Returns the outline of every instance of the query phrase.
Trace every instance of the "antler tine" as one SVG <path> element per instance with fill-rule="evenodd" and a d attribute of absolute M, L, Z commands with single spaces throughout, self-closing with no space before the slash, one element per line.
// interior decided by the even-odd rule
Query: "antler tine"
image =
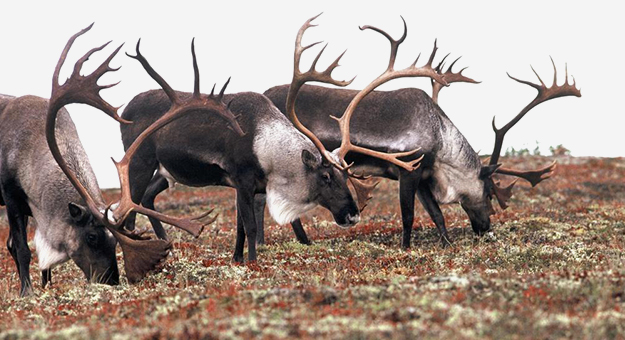
<path fill-rule="evenodd" d="M 509 201 L 512 196 L 512 190 L 518 179 L 513 180 L 508 186 L 504 187 L 499 186 L 499 181 L 495 182 L 493 180 L 493 192 L 501 208 L 505 210 L 508 206 Z"/>
<path fill-rule="evenodd" d="M 527 112 L 541 103 L 552 99 L 567 96 L 572 96 L 581 97 L 581 93 L 579 89 L 577 89 L 575 83 L 569 84 L 567 80 L 563 85 L 557 85 L 557 71 L 552 58 L 552 63 L 554 67 L 554 82 L 551 87 L 547 87 L 532 66 L 532 69 L 540 81 L 540 85 L 527 81 L 516 78 L 508 74 L 510 78 L 520 83 L 528 85 L 536 89 L 538 93 L 533 101 L 523 108 L 520 113 L 516 116 L 507 124 L 500 129 L 497 129 L 495 122 L 495 118 L 493 118 L 492 126 L 496 136 L 494 149 L 491 157 L 490 164 L 496 164 L 499 159 L 504 137 L 508 130 L 521 120 Z M 568 77 L 568 69 L 567 71 L 567 79 Z"/>
<path fill-rule="evenodd" d="M 426 66 L 430 66 L 431 67 L 436 54 L 438 49 L 437 44 L 437 39 L 435 39 L 434 46 L 427 63 L 426 62 Z"/>
<path fill-rule="evenodd" d="M 361 212 L 364 210 L 372 196 L 372 192 L 382 180 L 378 179 L 364 179 L 352 177 L 349 177 L 349 180 L 353 187 L 356 194 L 359 210 Z"/>
<path fill-rule="evenodd" d="M 554 69 L 554 76 L 552 86 L 556 86 L 557 84 L 557 69 L 554 61 L 552 57 L 550 55 L 550 58 L 552 65 Z M 566 62 L 565 64 L 565 69 L 566 67 Z"/>
<path fill-rule="evenodd" d="M 389 41 L 391 45 L 391 52 L 388 65 L 387 70 L 391 71 L 393 70 L 399 46 L 403 43 L 407 36 L 407 25 L 403 16 L 400 16 L 403 22 L 404 28 L 404 32 L 402 36 L 399 40 L 395 40 L 387 33 L 381 29 L 373 26 L 368 25 L 360 26 L 359 29 L 362 30 L 370 29 L 379 33 L 386 37 Z"/>
<path fill-rule="evenodd" d="M 468 77 L 464 76 L 462 73 L 467 67 L 462 68 L 459 72 L 455 73 L 453 72 L 452 68 L 461 57 L 456 58 L 450 65 L 444 73 L 441 72 L 444 67 L 443 63 L 449 54 L 447 54 L 439 64 L 436 69 L 438 73 L 443 75 L 446 82 L 450 84 L 455 82 L 476 83 L 480 83 L 480 82 Z M 434 102 L 438 104 L 438 99 L 439 93 L 442 88 L 441 84 L 431 80 L 432 86 L 432 98 Z"/>
<path fill-rule="evenodd" d="M 445 62 L 447 58 L 450 54 L 449 52 L 448 54 L 443 57 L 443 58 L 436 67 L 435 70 L 439 73 L 441 73 L 443 68 L 444 68 Z M 452 64 L 453 67 L 453 65 L 460 57 L 459 58 L 455 60 Z M 431 79 L 432 82 L 435 80 Z M 445 79 L 446 81 L 448 80 L 446 79 Z M 449 69 L 448 70 L 449 72 Z"/>
<path fill-rule="evenodd" d="M 506 175 L 515 176 L 527 180 L 534 187 L 538 184 L 544 180 L 549 178 L 553 176 L 554 172 L 557 167 L 557 162 L 555 161 L 549 165 L 545 167 L 533 170 L 519 170 L 508 168 L 504 168 L 500 167 L 495 172 Z"/>
<path fill-rule="evenodd" d="M 445 76 L 445 80 L 449 83 L 456 82 L 477 83 L 481 83 L 481 81 L 477 81 L 471 78 L 467 77 L 461 73 L 469 67 L 466 67 L 462 68 L 459 72 L 455 73 L 451 70 L 456 63 L 461 57 L 459 57 L 456 59 L 452 62 L 447 70 L 444 75 Z"/>
<path fill-rule="evenodd" d="M 195 38 L 192 39 L 191 48 L 192 57 L 194 72 L 194 89 L 193 96 L 197 98 L 201 97 L 200 96 L 200 78 L 199 69 L 196 56 L 194 43 L 195 39 Z"/>
<path fill-rule="evenodd" d="M 228 86 L 231 79 L 231 77 L 229 77 L 227 81 L 224 84 L 218 96 L 219 100 L 223 99 L 224 93 L 227 87 Z"/>
<path fill-rule="evenodd" d="M 138 39 L 136 46 L 136 55 L 132 55 L 128 53 L 125 54 L 131 58 L 139 61 L 147 73 L 156 81 L 166 94 L 172 103 L 173 104 L 179 105 L 180 100 L 177 94 L 165 80 L 156 72 L 145 58 L 140 52 L 140 45 L 141 39 Z M 192 52 L 194 52 L 193 43 L 192 41 Z M 199 77 L 195 79 L 199 81 Z"/>
<path fill-rule="evenodd" d="M 197 220 L 198 221 L 206 217 L 211 214 L 214 210 L 214 208 L 213 208 L 208 211 L 192 218 L 190 219 L 195 220 Z"/>
<path fill-rule="evenodd" d="M 69 39 L 64 48 L 58 61 L 53 74 L 53 89 L 59 86 L 58 78 L 59 78 L 60 71 L 67 57 L 68 52 L 76 39 L 80 36 L 87 32 L 93 27 L 94 23 L 92 23 L 88 26 L 75 34 Z"/>
<path fill-rule="evenodd" d="M 98 47 L 93 48 L 86 53 L 75 63 L 73 71 L 71 77 L 75 77 L 79 76 L 79 73 L 82 68 L 83 64 L 88 60 L 90 56 L 94 53 L 102 50 L 106 47 L 112 42 L 110 41 L 109 41 Z M 93 71 L 94 75 L 99 70 Z"/>
<path fill-rule="evenodd" d="M 315 27 L 318 26 L 311 23 L 318 17 L 323 13 L 321 13 L 307 20 L 302 26 L 298 32 L 296 38 L 294 58 L 294 73 L 301 74 L 299 67 L 301 56 L 303 52 L 312 47 L 322 42 L 316 42 L 306 46 L 302 46 L 301 41 L 306 30 L 311 27 Z"/>

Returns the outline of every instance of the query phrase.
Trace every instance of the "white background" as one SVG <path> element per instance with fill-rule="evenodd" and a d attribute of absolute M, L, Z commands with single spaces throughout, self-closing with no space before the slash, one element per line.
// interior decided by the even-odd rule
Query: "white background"
<path fill-rule="evenodd" d="M 116 106 L 128 103 L 135 95 L 158 86 L 135 61 L 125 56 L 124 52 L 134 53 L 136 40 L 142 37 L 142 53 L 175 90 L 192 91 L 193 79 L 190 50 L 191 39 L 195 37 L 203 92 L 208 92 L 216 81 L 218 88 L 232 75 L 232 80 L 227 92 L 255 91 L 261 93 L 272 86 L 289 82 L 291 78 L 294 37 L 306 19 L 324 11 L 315 22 L 320 26 L 305 33 L 304 44 L 322 40 L 330 43 L 319 66 L 326 66 L 344 49 L 348 50 L 334 76 L 339 80 L 358 76 L 350 88 L 361 89 L 386 68 L 389 50 L 387 40 L 373 31 L 359 31 L 358 25 L 375 25 L 398 39 L 402 32 L 401 14 L 408 24 L 408 38 L 399 50 L 397 68 L 408 66 L 421 51 L 421 65 L 430 53 L 434 39 L 438 38 L 439 58 L 451 51 L 451 57 L 463 56 L 457 66 L 469 66 L 464 74 L 483 82 L 477 85 L 455 84 L 441 92 L 440 105 L 476 149 L 490 154 L 494 136 L 489 122 L 495 114 L 500 127 L 535 97 L 535 90 L 508 79 L 505 72 L 522 79 L 536 82 L 530 63 L 549 85 L 553 74 L 549 56 L 553 57 L 559 72 L 559 82 L 563 83 L 565 61 L 582 91 L 583 98 L 566 97 L 545 103 L 530 112 L 506 137 L 504 150 L 509 147 L 534 149 L 537 142 L 545 154 L 550 146 L 562 144 L 578 156 L 623 156 L 625 113 L 621 104 L 624 54 L 622 9 L 616 1 L 521 1 L 427 1 L 309 1 L 305 2 L 245 1 L 152 1 L 148 2 L 126 1 L 89 2 L 85 1 L 11 1 L 0 4 L 0 93 L 19 96 L 29 94 L 49 98 L 52 74 L 62 48 L 71 35 L 95 21 L 95 27 L 75 43 L 61 76 L 62 81 L 71 72 L 74 62 L 90 48 L 113 39 L 112 45 L 127 43 L 111 65 L 123 66 L 121 70 L 103 78 L 102 83 L 122 81 L 118 86 L 102 92 L 104 98 Z M 82 105 L 71 105 L 69 109 L 102 187 L 119 186 L 110 157 L 121 158 L 122 150 L 118 124 L 104 114 Z M 400 79 L 381 88 L 418 87 L 430 92 L 429 79 Z M 91 58 L 83 73 L 92 71 L 106 55 L 102 53 Z M 308 66 L 315 52 L 310 52 L 302 63 Z"/>

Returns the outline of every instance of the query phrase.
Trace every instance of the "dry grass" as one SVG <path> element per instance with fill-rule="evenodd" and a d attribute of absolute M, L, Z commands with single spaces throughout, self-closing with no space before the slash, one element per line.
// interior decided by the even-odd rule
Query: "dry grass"
<path fill-rule="evenodd" d="M 383 182 L 358 227 L 343 231 L 329 222 L 329 214 L 317 208 L 305 218 L 305 227 L 315 244 L 307 247 L 296 243 L 288 226 L 267 226 L 268 245 L 260 248 L 258 265 L 242 266 L 230 264 L 235 239 L 233 192 L 227 189 L 179 189 L 160 197 L 159 209 L 186 214 L 214 206 L 221 216 L 198 240 L 171 229 L 176 248 L 162 271 L 133 286 L 124 281 L 116 287 L 86 283 L 80 270 L 71 262 L 53 270 L 53 287 L 42 290 L 35 260 L 31 268 L 36 296 L 23 299 L 18 297 L 19 282 L 12 259 L 5 249 L 0 259 L 0 339 L 41 338 L 120 338 L 269 338 L 463 338 L 621 338 L 625 337 L 625 271 L 623 249 L 625 238 L 625 160 L 561 158 L 557 176 L 535 188 L 519 184 L 510 208 L 494 217 L 494 233 L 482 238 L 475 237 L 461 208 L 454 206 L 443 209 L 454 245 L 444 249 L 440 247 L 435 227 L 419 206 L 415 224 L 416 238 L 410 251 L 399 250 L 401 231 L 396 182 Z M 515 159 L 524 165 L 547 164 L 548 158 Z M 9 229 L 4 222 L 0 223 L 0 239 L 5 240 Z"/>

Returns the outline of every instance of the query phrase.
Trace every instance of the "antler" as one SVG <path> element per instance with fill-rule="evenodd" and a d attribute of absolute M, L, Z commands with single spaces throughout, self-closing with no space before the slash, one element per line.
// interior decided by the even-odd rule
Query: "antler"
<path fill-rule="evenodd" d="M 422 67 L 416 67 L 417 60 L 410 66 L 402 70 L 395 70 L 394 66 L 398 48 L 405 39 L 407 32 L 407 28 L 404 20 L 404 35 L 398 40 L 394 40 L 385 32 L 375 27 L 369 26 L 360 27 L 361 30 L 370 29 L 380 33 L 389 39 L 391 46 L 391 54 L 386 71 L 356 95 L 340 119 L 333 116 L 330 116 L 339 122 L 342 139 L 341 146 L 331 153 L 327 151 L 319 139 L 298 120 L 295 110 L 295 103 L 298 92 L 302 85 L 309 81 L 317 81 L 342 86 L 347 86 L 353 81 L 335 81 L 331 76 L 332 71 L 337 67 L 338 63 L 344 52 L 323 72 L 316 71 L 315 67 L 325 47 L 320 51 L 314 60 L 309 71 L 302 73 L 299 67 L 301 55 L 307 49 L 318 44 L 319 42 L 303 47 L 301 42 L 304 32 L 310 27 L 315 27 L 310 23 L 320 15 L 317 15 L 307 21 L 300 29 L 296 39 L 294 61 L 294 74 L 287 98 L 287 112 L 291 120 L 300 131 L 310 138 L 327 160 L 339 169 L 346 171 L 351 167 L 345 162 L 345 157 L 348 152 L 353 151 L 388 161 L 407 170 L 411 171 L 417 168 L 421 158 L 406 162 L 399 160 L 399 158 L 413 155 L 418 149 L 405 152 L 385 153 L 353 145 L 350 140 L 349 124 L 351 117 L 357 106 L 364 97 L 382 84 L 393 79 L 403 77 L 415 77 L 428 76 L 446 85 L 445 79 L 432 68 L 432 56 L 426 65 Z"/>
<path fill-rule="evenodd" d="M 536 89 L 538 93 L 534 100 L 522 109 L 520 113 L 504 126 L 500 129 L 496 129 L 495 118 L 493 118 L 492 125 L 494 131 L 496 135 L 494 149 L 491 156 L 489 164 L 493 165 L 498 163 L 505 134 L 533 108 L 543 102 L 556 98 L 568 96 L 572 96 L 581 97 L 581 91 L 576 88 L 575 78 L 571 84 L 568 79 L 568 70 L 565 64 L 565 81 L 563 85 L 557 85 L 557 70 L 552 57 L 551 60 L 554 70 L 554 77 L 551 87 L 547 87 L 535 70 L 531 67 L 540 82 L 540 85 L 531 82 L 518 79 L 509 75 L 510 78 L 516 81 L 530 86 Z M 499 168 L 495 171 L 502 174 L 516 176 L 527 180 L 534 186 L 543 180 L 551 177 L 556 167 L 555 162 L 550 165 L 539 169 L 526 171 L 504 168 Z M 494 182 L 494 190 L 500 205 L 504 210 L 511 195 L 500 195 L 496 193 L 505 190 L 510 191 L 514 182 L 508 188 L 501 188 Z"/>
<path fill-rule="evenodd" d="M 524 179 L 528 181 L 533 187 L 540 183 L 540 182 L 553 176 L 554 172 L 557 167 L 557 162 L 555 161 L 549 165 L 545 167 L 533 170 L 520 170 L 509 168 L 505 168 L 501 167 L 496 170 L 496 172 L 501 174 L 519 177 Z"/>
<path fill-rule="evenodd" d="M 62 157 L 55 136 L 56 118 L 59 110 L 65 105 L 72 103 L 83 103 L 98 108 L 121 123 L 130 123 L 117 116 L 118 108 L 113 107 L 100 97 L 99 91 L 117 85 L 115 84 L 101 86 L 96 83 L 106 72 L 118 70 L 110 67 L 109 63 L 122 47 L 121 45 L 91 74 L 84 76 L 79 74 L 84 63 L 94 52 L 102 50 L 108 43 L 91 50 L 78 60 L 70 77 L 63 85 L 59 85 L 58 78 L 61 68 L 74 41 L 92 28 L 93 24 L 69 38 L 53 74 L 53 83 L 46 123 L 46 137 L 52 154 L 62 170 L 84 200 L 93 216 L 104 224 L 118 240 L 124 252 L 127 276 L 130 282 L 136 282 L 165 259 L 172 243 L 161 240 L 149 240 L 130 234 L 119 228 L 130 211 L 134 210 L 178 227 L 198 236 L 205 224 L 197 220 L 203 216 L 193 219 L 183 219 L 167 216 L 134 204 L 123 203 L 129 201 L 128 164 L 139 145 L 147 136 L 174 119 L 178 118 L 184 113 L 195 110 L 218 113 L 230 122 L 235 131 L 243 134 L 233 115 L 222 101 L 225 85 L 217 98 L 212 94 L 208 96 L 199 96 L 199 78 L 193 45 L 192 48 L 196 78 L 194 94 L 192 99 L 183 102 L 177 98 L 174 91 L 147 63 L 143 57 L 142 63 L 148 73 L 159 83 L 172 99 L 172 110 L 148 128 L 133 144 L 121 162 L 116 163 L 122 186 L 122 203 L 116 211 L 122 218 L 111 224 L 108 218 L 109 207 L 105 207 L 100 197 L 95 200 Z"/>
<path fill-rule="evenodd" d="M 388 39 L 391 46 L 391 51 L 387 68 L 384 72 L 363 89 L 354 97 L 341 117 L 342 118 L 332 117 L 339 122 L 342 138 L 341 146 L 337 150 L 333 151 L 339 158 L 344 166 L 346 165 L 344 159 L 347 153 L 352 151 L 385 160 L 409 171 L 416 169 L 423 156 L 408 162 L 401 161 L 399 158 L 409 156 L 415 154 L 419 149 L 404 152 L 390 153 L 385 153 L 376 151 L 351 144 L 349 126 L 351 118 L 357 106 L 362 100 L 367 95 L 381 85 L 393 79 L 405 77 L 428 77 L 441 84 L 447 86 L 448 84 L 442 75 L 436 72 L 432 67 L 435 51 L 430 56 L 429 60 L 424 66 L 416 67 L 420 54 L 413 63 L 405 69 L 395 70 L 395 62 L 399 46 L 403 43 L 407 35 L 407 26 L 405 21 L 402 16 L 404 27 L 404 32 L 402 36 L 399 40 L 395 40 L 386 32 L 376 27 L 367 25 L 360 27 L 360 30 L 370 29 L 379 33 Z"/>
<path fill-rule="evenodd" d="M 117 221 L 114 225 L 119 227 L 131 211 L 135 211 L 175 226 L 188 232 L 197 237 L 205 226 L 213 221 L 214 219 L 206 223 L 199 221 L 203 216 L 192 218 L 177 218 L 162 214 L 134 203 L 131 198 L 129 179 L 129 166 L 132 158 L 143 141 L 163 126 L 191 111 L 202 111 L 217 114 L 228 122 L 231 127 L 240 135 L 244 134 L 234 115 L 223 101 L 224 92 L 230 80 L 229 78 L 218 95 L 214 95 L 214 88 L 210 95 L 204 95 L 200 93 L 199 74 L 193 40 L 191 46 L 195 76 L 193 96 L 183 101 L 169 85 L 151 66 L 140 52 L 140 39 L 136 46 L 136 56 L 126 55 L 140 62 L 148 74 L 160 85 L 171 101 L 171 107 L 165 114 L 141 133 L 128 149 L 121 161 L 114 162 L 118 172 L 121 188 L 121 198 L 118 206 L 113 211 L 113 218 Z"/>
<path fill-rule="evenodd" d="M 171 243 L 161 240 L 141 240 L 135 236 L 113 228 L 106 221 L 104 205 L 101 199 L 95 200 L 69 167 L 61 155 L 55 136 L 56 118 L 59 110 L 65 105 L 72 103 L 84 103 L 99 109 L 120 122 L 125 122 L 117 114 L 118 109 L 110 105 L 100 97 L 99 91 L 117 85 L 115 84 L 100 86 L 96 84 L 99 78 L 107 72 L 117 70 L 110 67 L 109 63 L 123 45 L 120 45 L 91 75 L 83 76 L 79 74 L 83 64 L 94 52 L 102 50 L 108 43 L 89 51 L 77 62 L 69 79 L 62 86 L 58 82 L 58 78 L 61 68 L 74 41 L 92 28 L 93 23 L 70 38 L 65 47 L 54 71 L 51 97 L 49 103 L 46 124 L 46 138 L 52 154 L 59 166 L 84 200 L 94 217 L 102 222 L 111 232 L 119 242 L 123 250 L 127 276 L 130 282 L 138 281 L 165 259 L 171 247 Z"/>
<path fill-rule="evenodd" d="M 299 66 L 302 53 L 308 49 L 320 43 L 318 42 L 305 46 L 300 45 L 304 32 L 310 27 L 316 27 L 311 22 L 322 14 L 318 15 L 307 20 L 298 32 L 295 44 L 293 78 L 287 95 L 286 110 L 289 118 L 297 129 L 309 138 L 327 160 L 340 169 L 344 169 L 329 153 L 317 136 L 300 122 L 295 112 L 295 104 L 299 91 L 304 84 L 309 81 L 317 81 L 344 87 L 350 84 L 354 80 L 346 81 L 341 81 L 333 79 L 331 75 L 332 71 L 336 68 L 345 51 L 336 58 L 333 63 L 322 72 L 316 71 L 316 65 L 327 44 L 318 54 L 314 60 L 309 70 L 302 73 Z"/>
<path fill-rule="evenodd" d="M 94 216 L 100 220 L 104 219 L 103 211 L 100 206 L 101 202 L 96 202 L 71 170 L 61 155 L 55 136 L 55 129 L 57 113 L 64 106 L 70 103 L 84 103 L 99 109 L 120 122 L 125 121 L 116 114 L 118 109 L 105 102 L 100 96 L 99 91 L 117 85 L 113 84 L 104 86 L 96 85 L 99 78 L 107 72 L 119 70 L 109 66 L 111 60 L 116 55 L 123 45 L 119 46 L 92 74 L 85 76 L 78 74 L 83 64 L 92 54 L 105 48 L 110 42 L 91 50 L 78 60 L 71 75 L 62 86 L 58 81 L 60 70 L 72 45 L 77 38 L 91 29 L 94 23 L 72 36 L 67 43 L 56 66 L 53 76 L 52 91 L 49 103 L 46 125 L 46 138 L 52 154 L 58 164 L 83 199 Z"/>
<path fill-rule="evenodd" d="M 359 211 L 362 212 L 366 207 L 369 201 L 372 197 L 372 192 L 377 186 L 380 183 L 380 179 L 368 178 L 367 179 L 352 177 L 348 177 L 349 181 L 352 185 L 356 194 L 358 205 Z"/>
<path fill-rule="evenodd" d="M 505 210 L 508 206 L 507 203 L 510 199 L 512 195 L 512 190 L 518 179 L 516 179 L 506 187 L 500 186 L 500 181 L 493 181 L 493 192 L 498 201 L 501 208 Z"/>
<path fill-rule="evenodd" d="M 441 61 L 435 69 L 437 72 L 443 76 L 446 82 L 450 84 L 456 82 L 476 83 L 480 83 L 480 81 L 476 81 L 473 79 L 462 75 L 462 72 L 469 67 L 462 68 L 459 72 L 455 73 L 451 70 L 455 64 L 461 57 L 459 57 L 453 61 L 445 73 L 442 73 L 442 69 L 445 67 L 444 63 L 449 54 L 447 54 Z M 434 102 L 438 104 L 438 97 L 439 93 L 443 86 L 437 82 L 432 79 L 431 81 L 432 87 L 432 98 Z M 435 40 L 434 48 L 432 54 L 433 55 L 437 52 L 436 42 Z"/>
<path fill-rule="evenodd" d="M 518 79 L 509 75 L 510 78 L 516 81 L 530 86 L 536 89 L 538 93 L 534 100 L 522 109 L 520 113 L 499 130 L 495 125 L 495 117 L 493 118 L 492 125 L 496 135 L 494 150 L 491 155 L 490 164 L 497 164 L 499 159 L 504 137 L 509 130 L 524 117 L 526 113 L 539 104 L 548 100 L 560 97 L 571 96 L 581 97 L 581 92 L 576 87 L 575 78 L 570 85 L 568 79 L 568 70 L 565 65 L 565 82 L 562 86 L 557 85 L 557 70 L 552 57 L 551 60 L 554 70 L 554 77 L 552 87 L 547 87 L 535 70 L 531 67 L 534 73 L 540 81 L 540 85 L 531 82 Z"/>

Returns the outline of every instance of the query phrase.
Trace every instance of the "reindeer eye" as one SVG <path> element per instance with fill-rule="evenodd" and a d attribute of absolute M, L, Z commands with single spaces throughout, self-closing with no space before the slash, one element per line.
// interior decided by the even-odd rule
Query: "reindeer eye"
<path fill-rule="evenodd" d="M 97 235 L 93 234 L 88 234 L 87 237 L 87 242 L 90 246 L 94 246 L 97 245 L 98 238 Z"/>
<path fill-rule="evenodd" d="M 328 184 L 331 182 L 331 177 L 329 173 L 325 172 L 322 175 L 322 177 L 325 183 Z"/>

